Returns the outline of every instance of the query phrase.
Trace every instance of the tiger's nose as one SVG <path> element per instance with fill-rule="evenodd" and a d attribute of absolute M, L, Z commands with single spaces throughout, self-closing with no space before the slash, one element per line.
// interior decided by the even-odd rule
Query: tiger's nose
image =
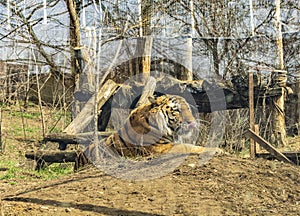
<path fill-rule="evenodd" d="M 197 128 L 197 122 L 195 121 L 191 122 L 188 122 L 188 128 L 194 129 L 192 128 Z"/>

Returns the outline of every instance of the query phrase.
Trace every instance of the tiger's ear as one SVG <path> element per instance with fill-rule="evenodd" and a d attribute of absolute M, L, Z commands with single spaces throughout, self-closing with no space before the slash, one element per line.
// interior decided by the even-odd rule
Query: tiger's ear
<path fill-rule="evenodd" d="M 148 99 L 152 104 L 156 104 L 156 101 L 154 97 L 153 96 L 149 96 Z"/>

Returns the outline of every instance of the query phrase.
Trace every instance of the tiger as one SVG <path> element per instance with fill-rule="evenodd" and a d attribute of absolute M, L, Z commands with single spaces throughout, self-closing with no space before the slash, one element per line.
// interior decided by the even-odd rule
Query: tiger
<path fill-rule="evenodd" d="M 200 146 L 196 146 L 192 144 L 178 144 L 175 142 L 176 136 L 187 138 L 192 135 L 191 131 L 197 128 L 197 123 L 189 105 L 183 97 L 176 95 L 165 95 L 155 97 L 148 97 L 148 102 L 132 110 L 124 125 L 115 133 L 111 135 L 97 144 L 92 144 L 86 148 L 85 153 L 88 158 L 95 157 L 101 150 L 101 146 L 122 157 L 128 157 L 147 156 L 155 154 L 176 153 L 202 153 L 204 148 Z"/>

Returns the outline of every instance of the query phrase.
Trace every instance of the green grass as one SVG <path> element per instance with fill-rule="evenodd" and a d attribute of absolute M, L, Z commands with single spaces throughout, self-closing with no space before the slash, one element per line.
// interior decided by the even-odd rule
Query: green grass
<path fill-rule="evenodd" d="M 23 117 L 27 119 L 34 119 L 32 120 L 40 118 L 41 115 L 40 112 L 31 112 L 33 113 L 26 112 L 16 111 L 12 111 L 11 114 L 11 116 L 15 117 L 19 117 L 21 118 Z"/>
<path fill-rule="evenodd" d="M 4 136 L 2 137 L 4 153 L 0 153 L 0 181 L 2 180 L 11 185 L 20 184 L 21 180 L 48 180 L 55 179 L 68 174 L 73 173 L 73 163 L 64 163 L 60 164 L 58 163 L 52 164 L 42 170 L 38 171 L 33 170 L 34 163 L 24 163 L 25 159 L 24 154 L 25 151 L 36 145 L 31 142 L 29 146 L 27 141 L 35 139 L 37 143 L 42 136 L 42 127 L 41 114 L 37 106 L 33 104 L 29 104 L 27 111 L 23 112 L 20 110 L 18 106 L 2 106 L 3 116 L 6 121 L 4 124 L 3 131 Z M 54 132 L 61 132 L 71 120 L 72 112 L 65 112 L 61 110 L 55 110 L 48 107 L 44 107 L 44 113 L 46 125 L 46 133 L 48 133 L 50 128 Z M 25 131 L 26 136 L 23 135 Z"/>
<path fill-rule="evenodd" d="M 17 161 L 9 160 L 10 159 L 0 160 L 0 168 L 4 168 L 8 170 L 4 171 L 1 171 L 0 177 L 0 181 L 3 180 L 9 181 L 7 182 L 12 185 L 17 184 L 17 180 L 24 179 L 30 180 L 33 179 L 49 180 L 56 179 L 60 177 L 68 174 L 73 173 L 73 165 L 72 163 L 68 163 L 58 164 L 60 163 L 53 164 L 39 171 L 35 171 L 27 169 L 21 168 L 18 163 Z"/>
<path fill-rule="evenodd" d="M 22 170 L 22 169 L 17 166 L 17 162 L 14 162 L 16 161 L 5 159 L 7 160 L 1 160 L 0 162 L 0 166 L 1 168 L 5 168 L 8 170 L 4 171 L 4 174 L 0 175 L 0 180 L 6 180 L 15 179 Z"/>
<path fill-rule="evenodd" d="M 73 173 L 73 164 L 71 163 L 64 163 L 60 164 L 58 163 L 54 163 L 56 164 L 52 164 L 44 169 L 43 169 L 39 171 L 35 171 L 36 176 L 44 180 L 49 180 L 56 179 L 62 176 Z"/>
<path fill-rule="evenodd" d="M 63 129 L 55 127 L 53 129 L 52 126 L 49 130 L 49 132 L 54 133 L 58 133 L 62 131 Z"/>
<path fill-rule="evenodd" d="M 28 180 L 37 180 L 35 179 L 43 180 L 47 180 L 56 179 L 60 177 L 68 174 L 73 173 L 73 169 L 74 163 L 57 163 L 49 165 L 45 169 L 37 171 L 38 170 L 34 170 L 34 163 L 29 164 L 24 162 L 24 157 L 23 153 L 19 152 L 17 154 L 16 146 L 10 145 L 5 148 L 5 152 L 0 155 L 0 181 L 4 180 L 11 185 L 18 184 L 19 180 L 25 179 Z"/>
<path fill-rule="evenodd" d="M 54 112 L 52 116 L 53 119 L 58 120 L 60 119 L 63 120 L 61 119 L 65 120 L 65 123 L 68 124 L 71 122 L 72 114 L 72 113 L 68 111 L 65 113 L 62 111 L 56 111 L 58 112 Z"/>
<path fill-rule="evenodd" d="M 27 126 L 27 127 L 25 126 L 24 128 L 21 126 L 14 125 L 11 130 L 10 133 L 16 136 L 23 136 L 24 134 L 24 130 L 27 135 L 34 135 L 38 133 L 38 134 L 40 133 L 42 129 L 39 127 L 34 126 L 32 127 Z"/>

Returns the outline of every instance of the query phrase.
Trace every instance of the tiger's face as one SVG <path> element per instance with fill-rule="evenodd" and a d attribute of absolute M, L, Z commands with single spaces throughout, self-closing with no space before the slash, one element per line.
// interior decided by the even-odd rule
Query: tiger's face
<path fill-rule="evenodd" d="M 151 101 L 154 105 L 150 112 L 151 114 L 155 114 L 156 122 L 159 114 L 162 119 L 159 123 L 165 125 L 158 128 L 162 130 L 166 130 L 168 135 L 172 135 L 176 134 L 180 136 L 190 136 L 191 130 L 196 128 L 197 126 L 196 120 L 193 115 L 190 107 L 184 98 L 176 95 L 163 95 L 154 100 Z M 151 121 L 151 115 L 150 118 Z"/>
<path fill-rule="evenodd" d="M 119 134 L 125 142 L 138 146 L 165 144 L 176 142 L 191 143 L 191 137 L 197 125 L 196 121 L 186 100 L 182 97 L 174 95 L 164 95 L 156 98 L 149 98 L 150 102 L 139 107 L 132 111 L 128 120 L 124 125 Z"/>

